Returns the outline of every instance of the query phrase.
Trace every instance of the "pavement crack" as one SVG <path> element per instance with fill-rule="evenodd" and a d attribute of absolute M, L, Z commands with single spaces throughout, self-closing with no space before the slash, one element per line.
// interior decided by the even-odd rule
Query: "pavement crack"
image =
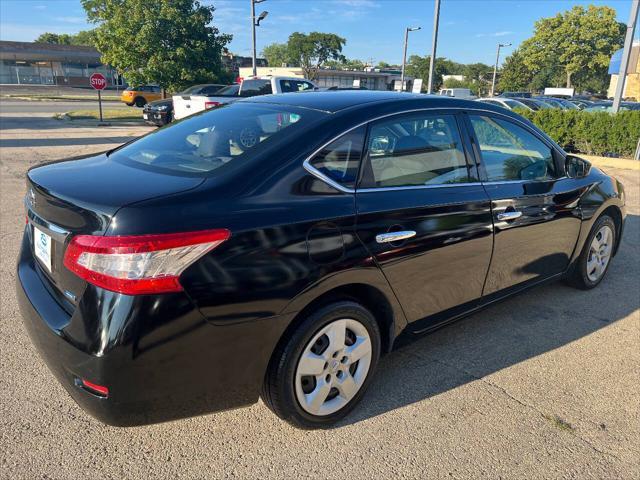
<path fill-rule="evenodd" d="M 430 359 L 429 361 L 454 369 L 476 380 L 481 382 L 490 387 L 501 392 L 505 396 L 523 407 L 534 411 L 541 417 L 546 420 L 548 414 L 539 410 L 536 406 L 526 402 L 518 398 L 512 394 L 503 387 L 493 382 L 486 377 L 482 377 L 477 375 L 472 372 L 461 367 L 438 359 Z M 581 442 L 595 452 L 599 454 L 607 456 L 619 461 L 620 460 L 616 455 L 602 450 L 598 448 L 588 440 L 579 435 L 576 430 L 567 430 L 566 433 L 572 436 Z M 425 361 L 426 359 L 418 355 L 414 355 Z"/>

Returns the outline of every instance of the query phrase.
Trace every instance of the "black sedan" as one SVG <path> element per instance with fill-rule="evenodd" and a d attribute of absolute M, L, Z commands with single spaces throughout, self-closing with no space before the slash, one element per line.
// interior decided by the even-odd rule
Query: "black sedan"
<path fill-rule="evenodd" d="M 146 123 L 152 124 L 157 126 L 161 126 L 165 125 L 173 120 L 173 100 L 170 98 L 147 103 L 143 108 L 143 118 Z"/>
<path fill-rule="evenodd" d="M 567 154 L 531 123 L 503 108 L 457 99 L 387 92 L 341 91 L 254 97 L 195 115 L 104 154 L 40 166 L 27 172 L 27 222 L 17 268 L 17 291 L 24 324 L 47 364 L 77 403 L 103 422 L 120 426 L 146 424 L 249 405 L 261 398 L 278 416 L 302 428 L 329 426 L 346 415 L 364 395 L 381 357 L 405 339 L 420 335 L 509 296 L 548 281 L 563 279 L 581 289 L 592 289 L 602 281 L 619 246 L 625 219 L 625 195 L 621 183 L 579 158 Z M 248 123 L 260 126 L 258 140 L 252 148 L 238 148 L 236 131 Z"/>

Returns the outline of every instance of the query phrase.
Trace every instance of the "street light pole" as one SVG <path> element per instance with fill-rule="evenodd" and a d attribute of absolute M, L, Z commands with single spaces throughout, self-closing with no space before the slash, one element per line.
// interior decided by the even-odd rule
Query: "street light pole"
<path fill-rule="evenodd" d="M 408 35 L 410 31 L 414 31 L 422 29 L 420 27 L 408 27 L 405 29 L 404 48 L 402 65 L 401 74 L 401 91 L 404 91 L 405 79 L 406 57 L 407 53 L 408 39 Z"/>
<path fill-rule="evenodd" d="M 267 0 L 250 0 L 251 6 L 251 12 L 252 34 L 252 75 L 257 77 L 257 68 L 256 59 L 257 55 L 256 50 L 256 26 L 259 26 L 259 21 L 267 15 L 261 14 L 261 18 L 256 21 L 255 10 L 255 3 L 261 3 Z"/>
<path fill-rule="evenodd" d="M 431 94 L 433 90 L 433 83 L 434 79 L 435 65 L 437 46 L 437 42 L 439 21 L 440 5 L 440 0 L 435 0 L 434 15 L 434 22 L 432 44 L 432 48 L 430 61 L 429 76 L 427 89 L 427 93 Z"/>
<path fill-rule="evenodd" d="M 635 26 L 638 16 L 640 0 L 632 0 L 630 16 L 627 26 L 627 30 L 623 50 L 619 74 L 612 107 L 612 111 L 616 113 L 618 112 L 624 91 L 629 61 L 630 59 L 633 40 L 635 30 Z"/>
<path fill-rule="evenodd" d="M 495 94 L 495 88 L 497 73 L 498 66 L 499 62 L 500 50 L 503 47 L 511 46 L 513 44 L 509 43 L 503 44 L 499 43 L 497 47 L 497 51 L 496 60 L 494 67 L 492 82 L 491 91 L 491 96 L 492 98 Z"/>

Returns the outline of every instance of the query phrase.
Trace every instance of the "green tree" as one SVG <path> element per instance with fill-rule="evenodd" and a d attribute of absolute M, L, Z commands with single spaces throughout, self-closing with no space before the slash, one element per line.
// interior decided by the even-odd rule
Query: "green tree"
<path fill-rule="evenodd" d="M 156 83 L 171 91 L 178 91 L 192 84 L 229 81 L 230 74 L 223 70 L 221 56 L 223 49 L 231 40 L 231 35 L 220 34 L 217 28 L 211 25 L 215 8 L 211 6 L 204 6 L 194 0 L 80 0 L 90 20 L 97 25 L 95 32 L 95 45 L 102 55 L 102 61 L 114 67 L 121 72 L 130 84 Z"/>
<path fill-rule="evenodd" d="M 311 80 L 314 80 L 320 67 L 324 66 L 328 60 L 338 60 L 342 61 L 344 58 L 341 53 L 346 40 L 338 35 L 328 33 L 312 32 L 307 35 L 299 32 L 294 32 L 289 37 L 287 44 L 287 49 L 291 62 L 302 69 L 305 77 Z"/>
<path fill-rule="evenodd" d="M 443 57 L 437 57 L 435 61 L 433 87 L 435 91 L 441 88 L 443 84 L 443 75 L 459 75 L 463 74 L 464 65 L 453 61 Z M 423 87 L 426 90 L 429 75 L 430 61 L 430 56 L 426 56 L 422 57 L 417 55 L 411 55 L 408 60 L 406 68 L 407 75 L 417 78 L 421 78 L 424 80 Z"/>
<path fill-rule="evenodd" d="M 93 30 L 86 31 L 81 31 L 74 35 L 72 34 L 59 34 L 48 32 L 42 34 L 34 41 L 37 43 L 42 43 L 66 45 L 93 46 L 94 44 L 94 38 L 95 34 Z"/>
<path fill-rule="evenodd" d="M 563 74 L 566 87 L 581 87 L 595 77 L 602 77 L 608 66 L 612 54 L 622 46 L 625 29 L 625 25 L 616 20 L 616 12 L 612 7 L 591 5 L 586 8 L 578 5 L 553 17 L 540 19 L 536 22 L 533 36 L 523 42 L 520 48 L 524 65 L 535 75 L 541 71 L 545 71 L 544 78 L 557 78 L 559 74 Z"/>
<path fill-rule="evenodd" d="M 269 45 L 265 46 L 262 52 L 262 56 L 266 59 L 269 66 L 272 67 L 280 67 L 284 64 L 290 63 L 290 60 L 287 43 L 274 43 Z"/>
<path fill-rule="evenodd" d="M 533 77 L 533 74 L 524 62 L 523 54 L 519 49 L 515 49 L 505 60 L 498 80 L 497 90 L 504 92 L 507 91 L 526 91 L 530 89 Z"/>

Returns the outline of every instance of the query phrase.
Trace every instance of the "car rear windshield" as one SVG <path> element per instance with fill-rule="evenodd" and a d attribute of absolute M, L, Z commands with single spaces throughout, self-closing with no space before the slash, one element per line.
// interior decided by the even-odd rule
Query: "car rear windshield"
<path fill-rule="evenodd" d="M 224 87 L 217 91 L 215 93 L 216 96 L 237 96 L 241 85 L 235 84 Z"/>
<path fill-rule="evenodd" d="M 261 95 L 272 94 L 271 80 L 261 79 L 253 79 L 251 80 L 244 80 L 241 87 L 241 96 L 246 97 Z"/>
<path fill-rule="evenodd" d="M 299 130 L 326 114 L 317 111 L 281 105 L 264 105 L 241 102 L 222 106 L 185 119 L 149 134 L 112 152 L 109 158 L 136 166 L 173 173 L 203 175 L 209 175 L 230 165 L 249 160 L 259 154 L 271 144 L 289 135 L 294 135 Z"/>

